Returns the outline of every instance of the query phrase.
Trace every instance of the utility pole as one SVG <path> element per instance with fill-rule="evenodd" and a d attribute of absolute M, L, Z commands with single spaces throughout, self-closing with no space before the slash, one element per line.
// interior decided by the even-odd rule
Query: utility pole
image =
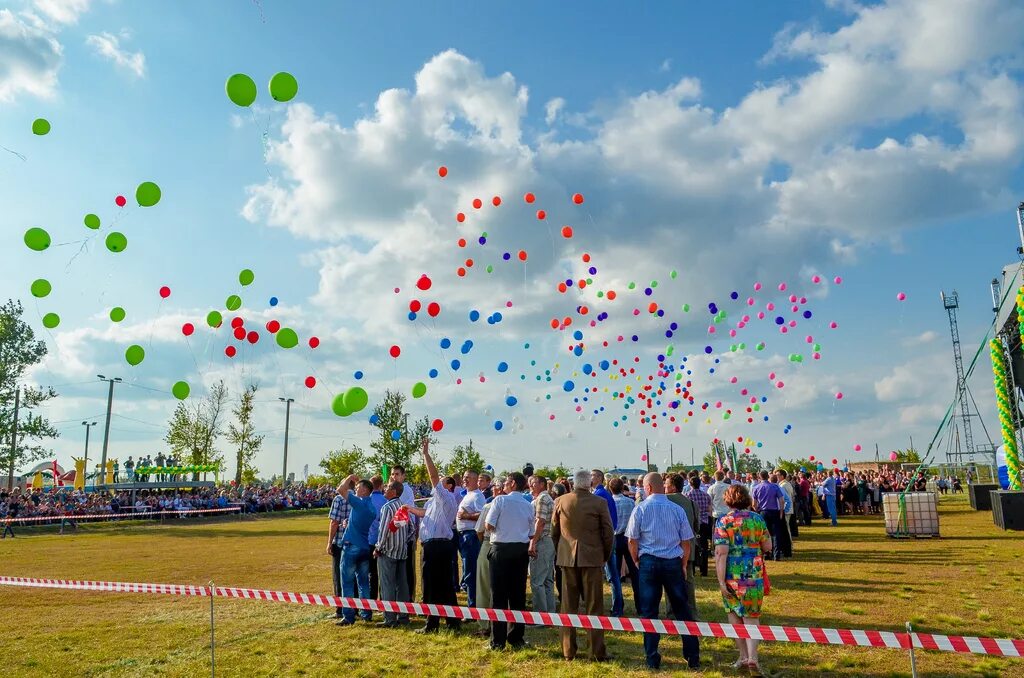
<path fill-rule="evenodd" d="M 106 486 L 106 467 L 110 428 L 112 408 L 112 402 L 114 386 L 115 382 L 119 383 L 123 380 L 120 378 L 113 378 L 109 379 L 102 375 L 97 375 L 100 380 L 109 382 L 108 400 L 107 407 L 104 436 L 101 460 L 101 471 L 102 485 Z"/>
<path fill-rule="evenodd" d="M 670 443 L 670 460 L 669 469 L 665 469 L 667 470 L 671 469 L 674 465 L 674 455 L 673 444 Z"/>
<path fill-rule="evenodd" d="M 83 491 L 87 481 L 88 469 L 89 436 L 91 427 L 97 425 L 97 422 L 90 422 L 83 421 L 82 424 L 85 428 L 85 443 L 84 462 L 85 474 L 83 480 Z"/>
<path fill-rule="evenodd" d="M 20 387 L 16 387 L 15 401 L 13 419 L 13 429 L 9 464 L 7 489 L 10 493 L 13 489 L 13 475 L 15 467 L 15 462 L 17 454 L 18 432 L 19 407 L 20 403 Z"/>
<path fill-rule="evenodd" d="M 649 440 L 645 438 L 645 446 L 646 452 L 645 456 L 647 473 L 650 473 L 650 455 Z"/>
<path fill-rule="evenodd" d="M 288 450 L 290 419 L 290 405 L 295 399 L 279 397 L 279 401 L 286 402 L 286 422 L 284 442 L 282 481 L 282 488 L 286 487 L 287 477 L 287 464 Z"/>

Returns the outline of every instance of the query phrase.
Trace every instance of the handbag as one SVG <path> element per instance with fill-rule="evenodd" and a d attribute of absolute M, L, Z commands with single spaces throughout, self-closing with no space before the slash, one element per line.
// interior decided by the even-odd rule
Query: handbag
<path fill-rule="evenodd" d="M 768 595 L 771 589 L 771 585 L 764 560 L 762 560 L 761 572 L 763 581 L 763 585 L 764 595 Z"/>

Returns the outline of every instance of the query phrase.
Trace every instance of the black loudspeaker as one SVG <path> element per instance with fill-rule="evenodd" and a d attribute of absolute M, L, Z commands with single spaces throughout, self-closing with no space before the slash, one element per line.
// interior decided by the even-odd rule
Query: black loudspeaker
<path fill-rule="evenodd" d="M 1000 489 L 999 485 L 993 484 L 978 484 L 976 483 L 969 486 L 969 498 L 971 507 L 976 510 L 983 511 L 988 511 L 993 509 L 990 494 L 992 491 Z"/>
<path fill-rule="evenodd" d="M 999 490 L 990 492 L 994 524 L 1002 529 L 1024 531 L 1024 491 L 1009 491 Z"/>

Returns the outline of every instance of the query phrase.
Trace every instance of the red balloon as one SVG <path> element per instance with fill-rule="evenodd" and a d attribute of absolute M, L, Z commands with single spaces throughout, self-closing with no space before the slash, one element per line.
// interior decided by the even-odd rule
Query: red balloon
<path fill-rule="evenodd" d="M 463 267 L 459 267 L 456 271 L 457 275 L 460 277 L 464 277 L 466 274 L 466 269 Z"/>
<path fill-rule="evenodd" d="M 170 296 L 171 292 L 170 288 L 166 286 L 162 286 L 159 290 L 159 294 L 161 298 L 167 298 Z"/>
<path fill-rule="evenodd" d="M 832 459 L 831 463 L 834 467 L 835 466 L 838 464 L 838 460 L 836 459 Z"/>
<path fill-rule="evenodd" d="M 311 389 L 315 387 L 316 383 L 316 379 L 312 376 L 307 376 L 304 383 L 306 387 Z"/>
<path fill-rule="evenodd" d="M 492 199 L 492 204 L 495 208 L 496 207 L 500 206 L 501 202 L 501 198 L 498 196 L 494 196 Z"/>
<path fill-rule="evenodd" d="M 584 201 L 584 197 L 583 195 L 579 193 L 575 193 L 572 197 L 574 203 L 577 204 L 582 204 Z"/>
<path fill-rule="evenodd" d="M 314 336 L 309 339 L 308 343 L 310 347 L 310 348 L 314 349 L 318 347 L 320 343 L 320 340 L 315 336 Z"/>
<path fill-rule="evenodd" d="M 537 219 L 540 220 L 544 220 L 546 217 L 546 212 L 543 210 L 538 210 L 536 214 Z"/>
<path fill-rule="evenodd" d="M 459 212 L 456 216 L 457 221 L 460 223 L 464 222 L 466 217 L 464 213 Z"/>
<path fill-rule="evenodd" d="M 239 326 L 235 328 L 233 333 L 235 338 L 240 341 L 246 339 L 246 331 L 243 327 Z"/>
<path fill-rule="evenodd" d="M 391 357 L 396 359 L 400 356 L 401 352 L 400 347 L 396 345 L 392 345 L 390 349 L 389 348 L 389 353 Z"/>
<path fill-rule="evenodd" d="M 524 199 L 526 203 L 533 203 L 535 200 L 535 194 L 529 192 L 525 194 Z"/>
<path fill-rule="evenodd" d="M 442 178 L 446 177 L 448 173 L 448 168 L 445 166 L 440 166 L 438 169 L 438 175 Z"/>
<path fill-rule="evenodd" d="M 432 285 L 432 282 L 430 278 L 424 274 L 418 279 L 416 284 L 419 289 L 425 291 L 430 289 Z"/>
<path fill-rule="evenodd" d="M 413 299 L 409 305 L 409 310 L 414 313 L 419 312 L 422 306 L 420 300 Z"/>
<path fill-rule="evenodd" d="M 521 250 L 518 252 L 518 256 L 519 260 L 523 261 L 527 261 L 528 255 L 526 251 L 525 250 Z"/>
<path fill-rule="evenodd" d="M 231 327 L 235 329 L 242 327 L 244 323 L 243 319 L 240 317 L 234 317 L 231 321 Z"/>
<path fill-rule="evenodd" d="M 466 247 L 467 243 L 466 239 L 462 238 L 460 238 L 457 243 L 460 248 L 462 248 Z"/>
<path fill-rule="evenodd" d="M 255 331 L 249 331 L 247 337 L 247 339 L 250 344 L 254 344 L 258 342 L 259 338 L 259 333 Z"/>
<path fill-rule="evenodd" d="M 230 345 L 225 348 L 225 353 L 227 357 L 232 358 L 236 355 L 237 352 L 235 347 Z"/>
<path fill-rule="evenodd" d="M 482 202 L 479 198 L 475 198 L 472 202 L 472 206 L 476 209 L 480 209 L 482 206 Z"/>
<path fill-rule="evenodd" d="M 444 425 L 443 421 L 440 419 L 434 419 L 432 422 L 431 427 L 434 432 L 438 432 L 442 430 Z"/>
<path fill-rule="evenodd" d="M 815 457 L 814 455 L 810 455 L 809 457 L 809 461 L 813 462 L 815 461 Z"/>
<path fill-rule="evenodd" d="M 572 238 L 573 234 L 573 230 L 571 226 L 566 225 L 562 228 L 561 232 L 563 237 L 567 239 Z"/>
<path fill-rule="evenodd" d="M 124 207 L 126 204 L 126 198 L 123 196 L 119 195 L 115 197 L 115 202 L 118 207 Z"/>
<path fill-rule="evenodd" d="M 432 317 L 436 317 L 440 313 L 441 309 L 440 305 L 436 302 L 432 302 L 428 304 L 427 310 L 428 314 Z"/>
<path fill-rule="evenodd" d="M 191 323 L 185 323 L 182 327 L 182 334 L 185 336 L 191 336 L 195 329 L 194 325 Z"/>
<path fill-rule="evenodd" d="M 280 328 L 280 323 L 275 320 L 270 320 L 266 325 L 266 329 L 272 334 L 277 332 Z"/>

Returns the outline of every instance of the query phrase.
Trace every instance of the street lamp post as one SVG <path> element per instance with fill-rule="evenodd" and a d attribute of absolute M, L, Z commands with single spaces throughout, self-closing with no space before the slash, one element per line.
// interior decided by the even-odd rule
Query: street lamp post
<path fill-rule="evenodd" d="M 87 482 L 88 468 L 89 435 L 91 427 L 96 426 L 98 422 L 88 422 L 84 421 L 80 423 L 85 427 L 85 442 L 84 465 L 83 491 Z"/>
<path fill-rule="evenodd" d="M 112 408 L 113 391 L 115 382 L 119 383 L 123 380 L 120 378 L 107 378 L 103 375 L 97 375 L 101 381 L 105 381 L 109 383 L 108 399 L 105 426 L 101 460 L 101 467 L 100 472 L 104 487 L 106 484 L 106 466 L 109 438 Z"/>
<path fill-rule="evenodd" d="M 290 418 L 290 406 L 294 399 L 290 398 L 279 397 L 278 399 L 286 404 L 286 422 L 284 442 L 282 479 L 282 488 L 286 487 L 287 477 L 287 467 L 288 449 Z"/>

